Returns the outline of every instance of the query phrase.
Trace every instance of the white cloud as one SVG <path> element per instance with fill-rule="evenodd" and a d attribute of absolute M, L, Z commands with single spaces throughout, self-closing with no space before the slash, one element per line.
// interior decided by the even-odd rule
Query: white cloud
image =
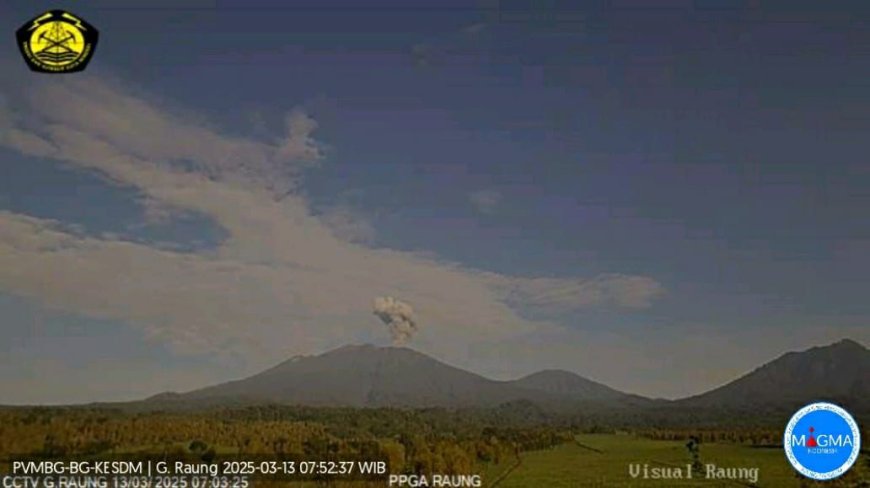
<path fill-rule="evenodd" d="M 495 190 L 478 190 L 469 194 L 469 200 L 476 209 L 482 213 L 492 213 L 502 201 L 502 194 Z"/>
<path fill-rule="evenodd" d="M 320 160 L 323 157 L 321 145 L 316 142 L 312 137 L 313 132 L 317 129 L 318 125 L 316 121 L 304 112 L 298 109 L 292 111 L 287 117 L 286 123 L 287 129 L 287 135 L 284 140 L 280 143 L 277 154 L 280 159 L 286 161 L 303 161 L 312 162 Z"/>
<path fill-rule="evenodd" d="M 286 136 L 275 144 L 223 134 L 194 115 L 158 108 L 160 103 L 131 95 L 113 84 L 87 77 L 43 83 L 26 92 L 28 107 L 23 116 L 9 115 L 3 118 L 14 126 L 3 138 L 4 144 L 29 154 L 74 159 L 58 153 L 58 148 L 67 151 L 68 147 L 52 147 L 50 141 L 79 145 L 86 136 L 88 143 L 103 145 L 131 159 L 146 160 L 152 166 L 191 169 L 210 178 L 223 180 L 241 178 L 269 188 L 278 181 L 289 184 L 298 171 L 318 161 L 323 156 L 320 147 L 310 136 L 318 125 L 302 110 L 294 110 L 287 116 Z M 107 163 L 103 161 L 89 166 Z"/>
<path fill-rule="evenodd" d="M 538 278 L 515 278 L 497 277 L 492 281 L 510 293 L 509 297 L 528 306 L 556 311 L 565 311 L 595 305 L 606 305 L 630 308 L 643 308 L 651 306 L 653 301 L 665 293 L 664 287 L 656 281 L 648 277 L 617 274 L 604 274 L 590 279 Z"/>
<path fill-rule="evenodd" d="M 320 216 L 320 220 L 333 231 L 338 238 L 351 242 L 362 243 L 370 243 L 374 241 L 375 237 L 375 230 L 370 221 L 364 216 L 350 207 L 342 205 L 338 205 L 326 209 Z"/>
<path fill-rule="evenodd" d="M 195 211 L 211 217 L 229 236 L 214 250 L 179 254 L 163 247 L 119 241 L 108 235 L 94 237 L 71 231 L 59 223 L 8 212 L 0 212 L 0 290 L 37 300 L 47 307 L 136 325 L 181 351 L 233 353 L 254 359 L 256 368 L 298 353 L 309 353 L 365 337 L 385 337 L 382 326 L 370 315 L 372 297 L 392 294 L 412 303 L 423 326 L 414 346 L 451 361 L 485 370 L 487 366 L 474 363 L 466 346 L 504 341 L 555 328 L 551 323 L 527 321 L 506 303 L 513 293 L 534 306 L 579 306 L 597 304 L 634 307 L 647 305 L 662 288 L 650 278 L 610 275 L 588 280 L 523 279 L 469 269 L 412 253 L 370 248 L 359 243 L 372 239 L 373 228 L 347 209 L 336 208 L 317 218 L 299 193 L 283 191 L 297 185 L 299 171 L 322 158 L 322 146 L 312 138 L 318 124 L 302 111 L 292 111 L 288 117 L 286 139 L 273 144 L 227 135 L 188 114 L 182 115 L 93 78 L 80 77 L 34 86 L 17 112 L 0 105 L 0 120 L 5 126 L 0 143 L 29 155 L 54 158 L 81 169 L 95 171 L 113 183 L 139 189 L 158 219 L 168 211 Z M 285 196 L 276 199 L 276 188 Z"/>

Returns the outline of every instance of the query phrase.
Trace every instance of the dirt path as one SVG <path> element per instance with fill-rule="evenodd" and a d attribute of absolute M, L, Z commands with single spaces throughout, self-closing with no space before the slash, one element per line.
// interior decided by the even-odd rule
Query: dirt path
<path fill-rule="evenodd" d="M 522 457 L 518 452 L 516 456 L 517 457 L 516 462 L 497 477 L 490 486 L 495 488 L 511 474 L 522 465 Z"/>
<path fill-rule="evenodd" d="M 604 451 L 587 445 L 580 442 L 575 439 L 575 444 L 581 448 L 600 454 L 604 454 L 605 452 Z"/>

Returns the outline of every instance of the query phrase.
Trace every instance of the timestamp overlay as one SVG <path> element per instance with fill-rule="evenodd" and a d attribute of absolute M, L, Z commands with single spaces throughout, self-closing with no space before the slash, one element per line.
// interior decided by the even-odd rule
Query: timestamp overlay
<path fill-rule="evenodd" d="M 11 459 L 0 462 L 0 488 L 246 488 L 257 485 L 258 481 L 280 482 L 303 481 L 382 481 L 386 483 L 390 475 L 387 461 L 374 459 L 290 459 L 240 458 L 203 461 L 159 458 L 128 460 L 57 460 L 31 459 Z"/>

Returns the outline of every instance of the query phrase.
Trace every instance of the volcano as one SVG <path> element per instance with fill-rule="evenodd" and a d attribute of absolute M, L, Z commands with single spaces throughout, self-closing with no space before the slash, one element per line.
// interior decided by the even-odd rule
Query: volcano
<path fill-rule="evenodd" d="M 254 376 L 181 394 L 162 394 L 147 400 L 153 402 L 199 404 L 240 404 L 267 403 L 314 406 L 385 407 L 487 407 L 520 400 L 530 400 L 538 402 L 617 402 L 634 397 L 571 373 L 562 371 L 546 371 L 513 381 L 497 381 L 446 364 L 425 354 L 403 347 L 379 347 L 368 345 L 344 346 L 317 356 L 296 356 Z"/>

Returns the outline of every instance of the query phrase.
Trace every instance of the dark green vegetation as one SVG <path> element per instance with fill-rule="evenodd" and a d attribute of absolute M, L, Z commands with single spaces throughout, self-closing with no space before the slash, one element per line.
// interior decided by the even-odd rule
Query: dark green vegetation
<path fill-rule="evenodd" d="M 626 394 L 565 371 L 543 371 L 515 381 L 496 381 L 452 367 L 411 349 L 348 346 L 318 356 L 294 358 L 252 377 L 182 394 L 168 393 L 132 403 L 56 408 L 37 407 L 0 409 L 0 459 L 108 457 L 161 459 L 178 458 L 200 462 L 215 462 L 236 457 L 260 459 L 377 460 L 388 462 L 390 473 L 482 475 L 486 486 L 698 486 L 753 486 L 751 481 L 705 481 L 697 474 L 693 480 L 632 479 L 629 465 L 657 468 L 715 465 L 759 468 L 758 486 L 805 486 L 787 463 L 780 445 L 783 427 L 796 409 L 812 401 L 831 400 L 849 410 L 864 429 L 870 422 L 870 350 L 849 340 L 785 355 L 720 388 L 692 398 L 677 401 L 653 400 Z M 846 477 L 825 486 L 869 486 L 866 454 Z M 307 481 L 300 486 L 336 483 L 334 479 Z M 383 486 L 384 482 L 355 482 L 354 486 Z"/>
<path fill-rule="evenodd" d="M 213 462 L 238 456 L 243 459 L 386 460 L 392 473 L 480 473 L 490 467 L 509 466 L 521 452 L 551 448 L 572 440 L 572 432 L 562 427 L 526 423 L 511 425 L 502 423 L 506 418 L 494 411 L 487 421 L 475 413 L 434 409 L 427 410 L 326 408 L 299 408 L 271 406 L 234 409 L 217 409 L 198 412 L 164 412 L 134 413 L 94 408 L 17 408 L 0 410 L 0 459 L 67 459 L 119 457 L 124 460 L 145 459 L 179 459 Z"/>
<path fill-rule="evenodd" d="M 207 410 L 198 412 L 131 412 L 94 408 L 14 408 L 0 410 L 0 455 L 4 460 L 27 458 L 174 458 L 210 462 L 233 458 L 360 459 L 388 461 L 390 472 L 480 474 L 486 486 L 518 487 L 643 486 L 754 486 L 732 481 L 677 480 L 633 479 L 628 468 L 633 463 L 654 466 L 684 466 L 694 460 L 685 442 L 696 436 L 698 461 L 728 467 L 759 467 L 758 486 L 810 486 L 795 476 L 778 445 L 782 426 L 734 422 L 731 427 L 655 428 L 627 422 L 619 428 L 603 423 L 577 423 L 566 417 L 546 416 L 529 404 L 519 403 L 492 409 L 367 409 L 270 406 Z M 865 486 L 870 468 L 865 454 L 856 468 L 840 481 L 825 486 Z M 354 482 L 335 486 L 384 486 L 384 482 Z M 308 481 L 297 486 L 328 486 L 326 481 Z"/>

